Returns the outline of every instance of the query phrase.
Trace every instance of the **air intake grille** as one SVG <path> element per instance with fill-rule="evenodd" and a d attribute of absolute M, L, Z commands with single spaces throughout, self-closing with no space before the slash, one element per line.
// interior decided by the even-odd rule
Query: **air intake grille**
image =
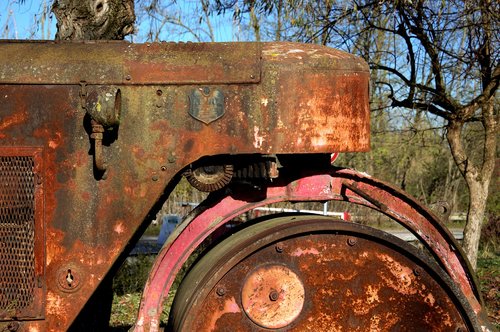
<path fill-rule="evenodd" d="M 34 159 L 29 156 L 0 156 L 0 316 L 20 311 L 31 306 L 34 300 L 35 284 L 35 190 Z"/>

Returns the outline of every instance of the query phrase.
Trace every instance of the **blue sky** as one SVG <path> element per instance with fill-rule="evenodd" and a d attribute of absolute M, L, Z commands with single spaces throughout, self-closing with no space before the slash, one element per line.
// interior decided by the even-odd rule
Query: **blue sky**
<path fill-rule="evenodd" d="M 0 37 L 12 39 L 53 39 L 56 31 L 55 18 L 46 17 L 45 21 L 41 20 L 44 6 L 47 11 L 50 4 L 50 0 L 26 0 L 21 5 L 19 0 L 0 0 Z"/>
<path fill-rule="evenodd" d="M 19 0 L 0 0 L 0 39 L 54 39 L 56 31 L 56 19 L 50 12 L 50 6 L 53 0 L 25 0 L 22 5 Z M 199 0 L 178 0 L 175 4 L 166 6 L 166 13 L 174 18 L 179 17 L 190 28 L 195 27 L 192 32 L 178 24 L 170 23 L 164 26 L 159 36 L 159 40 L 172 41 L 211 41 L 204 22 L 200 25 L 197 18 L 186 16 L 198 11 Z M 216 41 L 230 41 L 248 39 L 248 32 L 233 23 L 230 14 L 223 16 L 214 16 L 210 17 Z M 161 23 L 150 19 L 144 14 L 140 7 L 136 5 L 137 22 L 135 35 L 126 39 L 136 42 L 143 42 L 148 41 L 148 33 L 150 25 L 157 25 Z M 197 33 L 198 37 L 194 37 L 193 33 Z M 196 23 L 189 24 L 189 20 Z"/>

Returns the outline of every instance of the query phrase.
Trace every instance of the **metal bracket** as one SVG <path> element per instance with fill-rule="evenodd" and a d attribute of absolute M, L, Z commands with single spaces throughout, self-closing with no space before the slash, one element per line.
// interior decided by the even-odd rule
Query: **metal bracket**
<path fill-rule="evenodd" d="M 82 110 L 86 110 L 86 106 L 87 88 L 87 83 L 84 81 L 80 81 L 80 106 Z"/>
<path fill-rule="evenodd" d="M 91 120 L 92 132 L 90 136 L 94 141 L 94 165 L 99 171 L 103 172 L 102 179 L 106 179 L 107 175 L 106 176 L 107 164 L 104 160 L 103 153 L 102 139 L 103 140 L 104 127 L 95 120 Z"/>

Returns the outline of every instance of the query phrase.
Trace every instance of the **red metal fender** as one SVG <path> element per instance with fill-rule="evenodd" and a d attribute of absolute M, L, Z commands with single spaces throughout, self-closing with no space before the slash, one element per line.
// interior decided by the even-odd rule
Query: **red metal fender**
<path fill-rule="evenodd" d="M 482 326 L 481 318 L 484 314 L 479 289 L 467 259 L 456 241 L 451 234 L 435 215 L 407 194 L 381 181 L 375 179 L 366 174 L 349 169 L 333 169 L 319 174 L 307 174 L 266 188 L 263 200 L 253 201 L 228 196 L 217 199 L 208 199 L 190 214 L 169 238 L 156 259 L 144 291 L 136 325 L 133 331 L 158 331 L 163 303 L 178 272 L 191 253 L 216 229 L 237 216 L 254 208 L 277 202 L 320 201 L 337 200 L 366 206 L 385 214 L 411 231 L 429 250 L 434 256 L 436 260 L 456 284 L 467 300 Z"/>

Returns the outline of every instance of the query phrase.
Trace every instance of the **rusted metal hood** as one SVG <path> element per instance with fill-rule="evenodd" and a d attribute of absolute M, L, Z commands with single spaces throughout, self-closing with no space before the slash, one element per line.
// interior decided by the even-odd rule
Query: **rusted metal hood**
<path fill-rule="evenodd" d="M 120 41 L 95 41 L 73 42 L 51 41 L 3 41 L 0 45 L 0 84 L 78 84 L 83 81 L 87 84 L 112 85 L 188 84 L 218 84 L 257 83 L 261 80 L 262 61 L 272 64 L 280 63 L 289 65 L 289 70 L 295 70 L 301 67 L 313 67 L 319 70 L 330 70 L 356 72 L 369 72 L 367 64 L 359 58 L 338 50 L 309 44 L 287 43 L 162 43 L 132 44 Z"/>
<path fill-rule="evenodd" d="M 74 42 L 39 41 L 27 42 L 8 41 L 0 43 L 0 84 L 79 84 L 82 80 L 89 84 L 107 85 L 112 84 L 142 85 L 161 84 L 211 84 L 222 83 L 226 84 L 259 82 L 260 77 L 260 45 L 253 43 L 218 43 L 206 44 L 184 43 L 164 43 L 132 44 L 125 42 L 96 41 Z"/>

